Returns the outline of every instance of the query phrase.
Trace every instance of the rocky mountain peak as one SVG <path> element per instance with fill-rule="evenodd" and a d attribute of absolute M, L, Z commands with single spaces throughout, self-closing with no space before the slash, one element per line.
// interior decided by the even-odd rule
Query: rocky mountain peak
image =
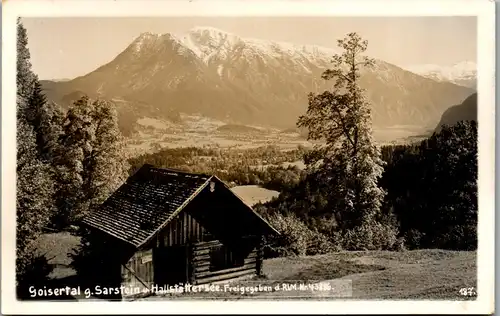
<path fill-rule="evenodd" d="M 307 108 L 307 96 L 309 92 L 320 92 L 331 88 L 332 82 L 324 82 L 320 74 L 331 65 L 332 56 L 339 50 L 312 45 L 290 43 L 243 37 L 211 27 L 195 27 L 182 34 L 156 34 L 149 32 L 142 33 L 130 44 L 128 48 L 109 63 L 82 77 L 63 83 L 50 83 L 49 96 L 53 101 L 67 100 L 76 91 L 82 91 L 90 95 L 98 94 L 108 98 L 119 98 L 144 105 L 139 111 L 132 107 L 127 108 L 130 117 L 166 115 L 172 112 L 195 113 L 219 119 L 227 119 L 232 122 L 258 124 L 287 128 L 295 125 L 297 119 Z M 376 126 L 407 125 L 435 126 L 444 110 L 451 105 L 459 103 L 474 90 L 449 83 L 423 77 L 377 59 L 375 67 L 362 71 L 361 86 L 367 90 L 367 97 L 373 106 L 373 119 Z"/>

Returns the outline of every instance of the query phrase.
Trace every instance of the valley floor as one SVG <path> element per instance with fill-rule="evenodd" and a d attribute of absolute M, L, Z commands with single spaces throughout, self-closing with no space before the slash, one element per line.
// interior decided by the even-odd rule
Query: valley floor
<path fill-rule="evenodd" d="M 222 129 L 233 125 L 205 117 L 181 114 L 182 124 L 171 123 L 161 119 L 144 117 L 138 120 L 135 132 L 127 140 L 127 152 L 131 157 L 146 153 L 156 152 L 164 148 L 197 147 L 211 147 L 241 149 L 250 149 L 264 146 L 273 145 L 285 150 L 295 149 L 299 146 L 311 147 L 313 143 L 307 141 L 305 136 L 293 131 L 282 131 L 275 128 L 240 126 L 240 130 Z M 427 137 L 429 132 L 426 128 L 419 126 L 408 126 L 403 126 L 374 127 L 373 138 L 381 145 L 410 143 Z"/>

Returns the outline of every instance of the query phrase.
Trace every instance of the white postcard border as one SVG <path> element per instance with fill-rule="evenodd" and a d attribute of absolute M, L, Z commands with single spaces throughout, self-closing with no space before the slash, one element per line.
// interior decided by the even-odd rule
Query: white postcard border
<path fill-rule="evenodd" d="M 2 260 L 1 279 L 2 313 L 9 314 L 49 313 L 54 314 L 93 313 L 212 313 L 339 313 L 343 314 L 362 313 L 378 314 L 407 313 L 469 313 L 488 314 L 494 311 L 494 207 L 495 89 L 495 14 L 493 1 L 433 0 L 417 0 L 407 1 L 393 0 L 321 1 L 309 0 L 255 1 L 167 0 L 163 1 L 147 0 L 122 0 L 118 1 L 98 0 L 55 1 L 39 0 L 23 1 L 11 0 L 3 2 L 2 55 L 2 159 L 1 163 L 2 187 L 1 207 L 2 211 Z M 474 301 L 319 301 L 282 302 L 274 301 L 172 301 L 150 302 L 20 302 L 15 299 L 15 213 L 16 199 L 15 195 L 16 161 L 15 152 L 16 62 L 16 17 L 54 17 L 58 16 L 73 17 L 190 16 L 201 16 L 409 16 L 478 16 L 477 60 L 478 70 L 479 173 L 478 264 L 478 299 Z"/>

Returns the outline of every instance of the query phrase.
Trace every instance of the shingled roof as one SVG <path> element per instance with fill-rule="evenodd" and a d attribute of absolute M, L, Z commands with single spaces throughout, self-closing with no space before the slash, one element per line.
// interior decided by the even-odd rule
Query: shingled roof
<path fill-rule="evenodd" d="M 209 184 L 211 179 L 217 177 L 208 175 L 189 173 L 171 169 L 162 169 L 146 164 L 133 175 L 98 208 L 84 218 L 83 223 L 103 231 L 134 246 L 139 247 L 146 243 L 160 230 L 164 227 Z M 255 211 L 254 214 L 265 222 Z"/>
<path fill-rule="evenodd" d="M 87 225 L 97 228 L 113 236 L 139 247 L 161 226 L 167 222 L 177 210 L 186 204 L 200 191 L 208 184 L 211 177 L 207 175 L 186 173 L 168 169 L 161 169 L 148 165 L 144 165 L 133 175 L 97 209 L 89 214 L 83 221 Z"/>

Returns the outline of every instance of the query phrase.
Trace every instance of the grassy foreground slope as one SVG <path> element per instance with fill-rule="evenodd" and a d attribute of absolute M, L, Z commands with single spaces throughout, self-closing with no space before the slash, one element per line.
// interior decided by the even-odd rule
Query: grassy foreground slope
<path fill-rule="evenodd" d="M 432 300 L 445 299 L 467 299 L 459 294 L 460 287 L 476 287 L 477 278 L 476 269 L 476 252 L 436 250 L 415 250 L 402 252 L 378 251 L 354 252 L 343 252 L 309 257 L 269 259 L 265 262 L 264 269 L 269 279 L 326 280 L 340 278 L 352 280 L 353 299 L 428 299 Z"/>
<path fill-rule="evenodd" d="M 352 299 L 369 300 L 381 299 L 398 300 L 462 300 L 475 298 L 463 296 L 459 293 L 460 288 L 477 286 L 476 251 L 452 251 L 433 249 L 396 252 L 386 251 L 371 251 L 339 252 L 322 255 L 297 257 L 274 258 L 263 261 L 265 278 L 257 280 L 240 280 L 231 282 L 231 286 L 254 286 L 259 284 L 273 286 L 281 283 L 308 282 L 344 279 L 352 280 Z M 64 286 L 66 282 L 74 281 L 74 270 L 70 269 L 67 255 L 78 243 L 78 239 L 68 233 L 43 234 L 38 243 L 39 252 L 46 254 L 55 268 L 51 276 L 58 286 Z M 271 293 L 258 293 L 242 295 L 238 293 L 204 293 L 194 296 L 189 294 L 168 296 L 152 296 L 138 300 L 205 298 L 233 299 L 246 298 L 266 298 L 291 296 L 290 292 L 279 291 Z M 306 293 L 301 293 L 302 297 L 306 298 Z"/>
<path fill-rule="evenodd" d="M 340 279 L 352 280 L 352 299 L 365 300 L 467 300 L 476 298 L 464 296 L 459 293 L 460 288 L 476 287 L 477 280 L 476 267 L 476 252 L 436 250 L 416 250 L 403 252 L 375 251 L 342 252 L 313 256 L 278 258 L 264 260 L 264 267 L 265 279 L 233 281 L 230 285 L 243 287 L 248 286 L 253 287 L 257 285 L 270 286 L 285 283 L 291 284 L 298 283 L 316 283 L 313 281 L 329 281 L 333 284 Z M 168 298 L 210 298 L 229 299 L 254 298 L 289 298 L 336 299 L 319 292 L 314 294 L 308 291 L 278 291 L 274 292 L 244 293 L 227 292 L 175 295 L 168 296 Z M 337 299 L 348 299 L 341 293 L 336 293 Z M 149 300 L 166 299 L 153 296 L 144 299 Z"/>

